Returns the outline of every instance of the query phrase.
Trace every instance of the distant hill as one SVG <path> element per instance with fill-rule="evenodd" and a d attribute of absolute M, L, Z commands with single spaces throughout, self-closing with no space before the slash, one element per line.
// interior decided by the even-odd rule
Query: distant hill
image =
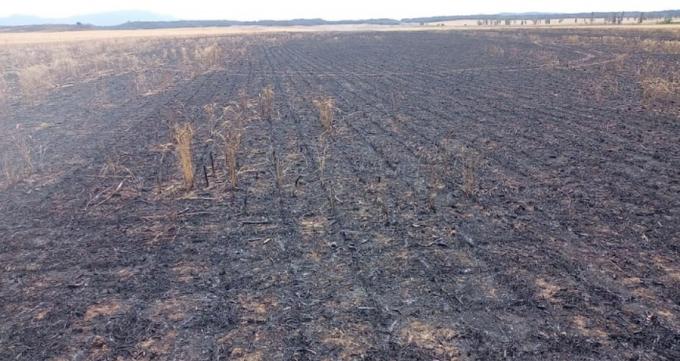
<path fill-rule="evenodd" d="M 328 25 L 356 25 L 360 24 L 383 25 L 398 25 L 402 22 L 392 19 L 377 19 L 347 20 L 331 21 L 320 19 L 294 19 L 290 20 L 269 20 L 247 21 L 221 20 L 188 20 L 166 21 L 155 21 L 151 22 L 147 21 L 128 22 L 114 27 L 120 29 L 156 29 L 163 28 L 208 27 L 243 26 L 305 26 Z"/>
<path fill-rule="evenodd" d="M 146 22 L 163 21 L 168 21 L 175 20 L 174 18 L 145 11 L 130 10 L 128 11 L 119 11 L 75 16 L 64 18 L 44 18 L 26 15 L 13 15 L 8 17 L 0 18 L 0 26 L 26 26 L 31 25 L 74 24 L 78 23 L 99 26 L 116 26 L 127 22 L 142 21 Z"/>

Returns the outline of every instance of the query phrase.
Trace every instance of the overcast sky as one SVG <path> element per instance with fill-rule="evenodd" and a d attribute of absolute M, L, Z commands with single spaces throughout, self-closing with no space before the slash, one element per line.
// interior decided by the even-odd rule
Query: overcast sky
<path fill-rule="evenodd" d="M 680 7 L 680 0 L 606 0 L 602 1 L 584 0 L 413 0 L 244 0 L 46 0 L 0 0 L 0 16 L 19 14 L 55 18 L 118 10 L 145 10 L 180 19 L 222 19 L 245 20 L 306 18 L 345 19 L 379 18 L 379 17 L 400 18 L 443 15 L 459 15 L 485 13 L 514 12 L 575 12 L 640 10 L 644 11 L 676 9 Z"/>

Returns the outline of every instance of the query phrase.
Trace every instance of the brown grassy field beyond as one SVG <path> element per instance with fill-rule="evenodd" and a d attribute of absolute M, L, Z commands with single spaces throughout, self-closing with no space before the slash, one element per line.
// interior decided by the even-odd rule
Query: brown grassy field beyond
<path fill-rule="evenodd" d="M 124 30 L 97 30 L 45 32 L 0 32 L 0 45 L 33 44 L 99 40 L 149 38 L 187 38 L 212 36 L 295 32 L 310 33 L 318 32 L 405 31 L 436 31 L 459 30 L 501 30 L 512 31 L 520 29 L 544 29 L 548 28 L 569 29 L 636 29 L 670 31 L 680 31 L 680 24 L 659 25 L 655 24 L 625 24 L 616 26 L 610 25 L 568 24 L 512 26 L 478 26 L 469 20 L 460 22 L 451 22 L 442 27 L 435 24 L 420 25 L 416 24 L 390 25 L 335 25 L 313 26 L 270 27 L 254 26 L 212 27 L 188 28 L 156 29 Z"/>
<path fill-rule="evenodd" d="M 222 27 L 181 28 L 163 29 L 121 30 L 95 30 L 52 32 L 10 32 L 0 33 L 0 45 L 19 44 L 31 44 L 96 40 L 150 38 L 166 38 L 199 37 L 229 35 L 296 32 L 358 31 L 371 31 L 416 30 L 414 26 L 383 26 L 361 25 L 335 25 L 333 26 L 300 26 L 278 27 L 244 26 Z"/>

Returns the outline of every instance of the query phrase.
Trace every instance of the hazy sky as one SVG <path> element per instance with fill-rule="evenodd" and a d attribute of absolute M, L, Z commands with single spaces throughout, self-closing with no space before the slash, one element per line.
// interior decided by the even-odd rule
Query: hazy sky
<path fill-rule="evenodd" d="M 145 10 L 182 19 L 224 19 L 245 20 L 307 18 L 344 19 L 375 18 L 381 17 L 398 18 L 426 16 L 508 12 L 573 12 L 643 10 L 641 11 L 676 9 L 680 7 L 680 0 L 606 0 L 602 1 L 584 0 L 437 0 L 288 0 L 90 0 L 0 0 L 0 16 L 19 14 L 54 18 L 117 10 Z"/>

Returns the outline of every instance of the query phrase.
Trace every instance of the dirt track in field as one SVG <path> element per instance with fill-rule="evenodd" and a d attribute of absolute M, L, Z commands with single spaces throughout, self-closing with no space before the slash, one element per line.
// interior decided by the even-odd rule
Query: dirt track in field
<path fill-rule="evenodd" d="M 56 90 L 38 104 L 11 103 L 2 115 L 0 130 L 34 129 L 33 138 L 47 148 L 44 169 L 0 194 L 0 360 L 448 360 L 676 360 L 680 358 L 680 226 L 680 119 L 641 102 L 631 80 L 645 56 L 619 49 L 548 41 L 562 33 L 546 30 L 537 37 L 447 32 L 266 35 L 255 37 L 245 57 L 153 95 L 131 96 L 126 75 L 113 75 Z M 239 189 L 228 191 L 220 150 L 211 143 L 201 109 L 205 104 L 237 102 L 242 89 L 252 100 L 269 83 L 275 92 L 275 115 L 269 120 L 252 116 L 246 125 L 239 157 Z M 159 152 L 159 145 L 172 142 L 167 115 L 181 107 L 181 120 L 194 123 L 197 188 L 192 193 L 168 192 L 179 183 L 173 154 Z M 312 101 L 322 95 L 336 99 L 336 127 L 329 138 L 324 171 L 319 170 L 322 128 Z M 616 95 L 601 97 L 591 92 L 590 81 L 612 71 L 621 79 Z M 463 192 L 467 164 L 474 175 L 473 193 Z M 658 54 L 658 58 L 677 67 L 679 56 Z M 207 154 L 215 153 L 216 170 L 213 175 Z M 210 185 L 204 183 L 203 166 L 207 166 Z M 104 168 L 113 158 L 120 168 Z M 277 162 L 283 178 L 276 182 Z"/>

